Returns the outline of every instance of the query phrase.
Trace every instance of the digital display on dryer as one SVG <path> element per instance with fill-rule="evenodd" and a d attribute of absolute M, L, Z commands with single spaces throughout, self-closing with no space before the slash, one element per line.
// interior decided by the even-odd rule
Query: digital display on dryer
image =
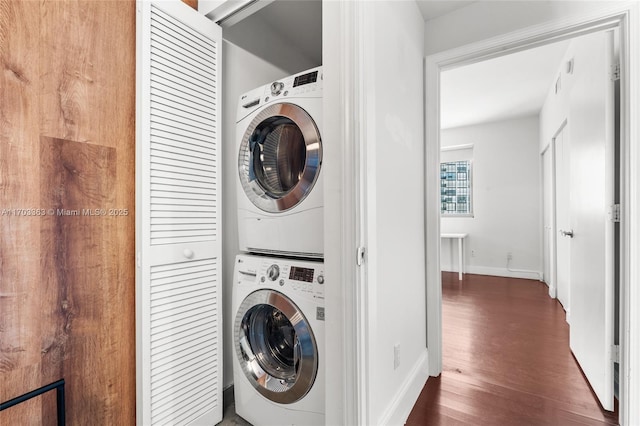
<path fill-rule="evenodd" d="M 295 267 L 291 267 L 290 272 L 289 279 L 300 281 L 309 282 L 313 282 L 314 269 L 309 268 Z"/>
<path fill-rule="evenodd" d="M 293 87 L 297 87 L 303 85 L 316 82 L 317 80 L 318 71 L 315 71 L 310 73 L 302 75 L 295 77 Z"/>

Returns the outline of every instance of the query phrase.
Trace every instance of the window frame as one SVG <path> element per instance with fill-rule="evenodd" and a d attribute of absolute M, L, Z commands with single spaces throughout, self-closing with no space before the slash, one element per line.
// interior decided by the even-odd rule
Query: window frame
<path fill-rule="evenodd" d="M 442 193 L 440 196 L 440 213 L 441 217 L 469 217 L 474 218 L 473 191 L 473 159 L 468 159 L 464 160 L 440 161 L 440 188 L 442 188 L 442 164 L 468 162 L 468 167 L 467 172 L 469 175 L 467 180 L 468 182 L 468 188 L 467 199 L 468 211 L 460 213 L 456 211 L 457 212 L 449 212 L 442 209 Z M 456 193 L 455 198 L 459 195 Z"/>

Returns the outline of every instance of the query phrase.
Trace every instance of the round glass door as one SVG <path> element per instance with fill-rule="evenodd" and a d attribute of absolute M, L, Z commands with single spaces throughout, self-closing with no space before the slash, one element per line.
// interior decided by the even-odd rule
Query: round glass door
<path fill-rule="evenodd" d="M 236 315 L 234 339 L 236 354 L 244 373 L 255 389 L 271 401 L 284 404 L 296 402 L 308 393 L 314 383 L 318 366 L 318 353 L 315 338 L 304 316 L 291 300 L 281 293 L 271 290 L 259 290 L 246 297 Z"/>
<path fill-rule="evenodd" d="M 238 160 L 239 177 L 244 191 L 254 205 L 265 211 L 273 213 L 285 211 L 294 207 L 304 200 L 312 189 L 319 174 L 322 154 L 320 134 L 313 120 L 301 107 L 287 103 L 279 103 L 267 107 L 254 118 L 248 127 L 241 142 Z"/>

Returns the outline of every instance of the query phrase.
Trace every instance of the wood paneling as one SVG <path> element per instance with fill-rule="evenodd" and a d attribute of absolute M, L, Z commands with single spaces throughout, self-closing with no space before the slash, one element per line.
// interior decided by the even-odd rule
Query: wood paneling
<path fill-rule="evenodd" d="M 443 273 L 443 373 L 438 377 L 429 379 L 408 419 L 407 425 L 594 425 L 617 424 L 616 415 L 602 410 L 590 389 L 569 349 L 569 335 L 564 311 L 558 302 L 549 298 L 546 284 L 536 281 L 465 274 L 463 281 L 458 281 L 457 273 Z"/>
<path fill-rule="evenodd" d="M 196 10 L 198 10 L 198 0 L 182 0 L 183 2 L 191 7 Z"/>
<path fill-rule="evenodd" d="M 38 152 L 39 131 L 38 120 L 39 61 L 38 47 L 39 11 L 37 2 L 2 1 L 0 5 L 0 206 L 2 213 L 0 221 L 0 402 L 41 385 L 40 362 L 41 332 L 42 323 L 37 320 L 41 311 L 39 252 L 40 220 L 17 216 L 11 213 L 12 209 L 32 207 L 39 205 Z M 42 399 L 14 409 L 7 415 L 0 413 L 0 424 L 38 424 Z"/>
<path fill-rule="evenodd" d="M 66 379 L 67 424 L 135 424 L 135 283 L 134 244 L 135 138 L 135 3 L 131 1 L 66 1 L 0 1 L 0 209 L 43 209 L 34 216 L 24 216 L 5 210 L 0 222 L 0 402 L 61 378 Z M 55 424 L 55 400 L 53 393 L 0 413 L 0 424 Z M 107 213 L 90 216 L 82 209 L 103 209 Z M 127 209 L 127 215 L 110 215 L 110 209 Z"/>
<path fill-rule="evenodd" d="M 117 331 L 122 328 L 110 313 L 121 301 L 110 288 L 117 280 L 117 247 L 111 243 L 118 241 L 117 225 L 124 217 L 108 216 L 109 210 L 115 205 L 116 163 L 116 149 L 90 144 L 43 137 L 41 141 L 40 155 L 41 205 L 55 210 L 56 214 L 44 217 L 41 232 L 41 251 L 42 285 L 52 297 L 43 314 L 49 337 L 43 348 L 43 375 L 49 377 L 63 377 L 71 382 L 76 389 L 94 388 L 96 393 L 68 392 L 66 406 L 78 424 L 90 424 L 95 421 L 95 413 L 102 413 L 110 419 L 105 423 L 112 424 L 113 408 L 108 405 L 118 403 L 118 396 L 113 394 L 113 383 L 121 384 L 120 367 L 109 360 L 114 349 L 107 346 L 111 340 L 121 338 L 102 325 L 112 324 Z"/>

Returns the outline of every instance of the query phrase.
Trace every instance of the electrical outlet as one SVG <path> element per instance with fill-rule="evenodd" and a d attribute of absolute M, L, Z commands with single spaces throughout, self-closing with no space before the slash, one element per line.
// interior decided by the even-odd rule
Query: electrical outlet
<path fill-rule="evenodd" d="M 513 258 L 513 254 L 510 252 L 508 252 L 507 255 L 507 260 L 512 260 Z"/>
<path fill-rule="evenodd" d="M 394 346 L 394 370 L 398 368 L 400 364 L 400 346 L 401 345 L 397 344 L 395 345 Z"/>

